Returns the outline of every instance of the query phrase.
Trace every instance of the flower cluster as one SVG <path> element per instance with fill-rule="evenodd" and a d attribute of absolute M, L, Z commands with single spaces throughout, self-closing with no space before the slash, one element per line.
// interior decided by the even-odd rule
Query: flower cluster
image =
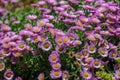
<path fill-rule="evenodd" d="M 22 60 L 26 59 L 25 53 L 30 53 L 26 55 L 31 57 L 29 61 L 23 62 L 31 68 L 31 65 L 35 70 L 31 70 L 31 74 L 35 72 L 30 78 L 34 78 L 38 75 L 37 79 L 40 80 L 48 79 L 77 80 L 81 80 L 81 78 L 85 80 L 120 80 L 120 13 L 120 9 L 119 4 L 112 1 L 98 0 L 84 0 L 80 2 L 79 0 L 41 0 L 36 3 L 31 4 L 32 8 L 40 12 L 40 14 L 33 12 L 25 16 L 25 24 L 21 21 L 15 21 L 15 17 L 10 17 L 10 22 L 6 23 L 0 23 L 0 72 L 4 72 L 3 77 L 7 80 L 12 80 L 13 78 L 16 80 L 22 80 L 22 78 L 15 74 L 15 68 L 12 72 L 12 68 L 6 64 L 10 61 L 12 65 L 17 63 L 22 62 Z M 24 30 L 22 26 L 22 29 L 18 28 L 18 33 L 11 30 L 15 28 L 9 26 L 12 26 L 11 21 L 15 24 L 24 25 Z M 0 10 L 0 14 L 3 15 L 4 11 L 1 7 Z M 14 3 L 19 2 L 16 0 L 10 0 Z M 39 65 L 41 65 L 46 68 L 39 68 Z M 7 4 L 6 0 L 2 0 L 2 2 L 6 2 L 3 4 Z M 22 57 L 24 59 L 19 59 Z M 29 54 L 33 54 L 32 56 Z M 43 62 L 41 63 L 39 64 L 39 62 Z"/>

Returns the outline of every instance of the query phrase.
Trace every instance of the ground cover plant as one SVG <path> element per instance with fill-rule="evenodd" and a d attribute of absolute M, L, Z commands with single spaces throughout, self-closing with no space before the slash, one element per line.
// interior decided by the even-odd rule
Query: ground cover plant
<path fill-rule="evenodd" d="M 120 80 L 120 0 L 0 0 L 0 80 Z"/>

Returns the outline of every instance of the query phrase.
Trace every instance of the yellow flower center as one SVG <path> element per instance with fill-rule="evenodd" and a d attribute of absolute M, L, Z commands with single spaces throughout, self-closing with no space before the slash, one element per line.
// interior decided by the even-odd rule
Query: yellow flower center
<path fill-rule="evenodd" d="M 99 21 L 96 19 L 94 19 L 93 22 L 96 23 Z"/>
<path fill-rule="evenodd" d="M 58 58 L 56 56 L 52 56 L 52 61 L 54 61 Z"/>
<path fill-rule="evenodd" d="M 3 57 L 4 56 L 1 52 L 0 55 L 0 57 Z"/>
<path fill-rule="evenodd" d="M 55 71 L 54 74 L 55 76 L 59 76 L 61 74 L 57 71 Z"/>
<path fill-rule="evenodd" d="M 10 45 L 9 44 L 5 44 L 5 46 L 7 49 Z"/>
<path fill-rule="evenodd" d="M 79 54 L 77 54 L 77 58 L 80 59 L 81 57 L 81 55 Z"/>
<path fill-rule="evenodd" d="M 118 74 L 119 78 L 120 76 L 120 71 Z"/>
<path fill-rule="evenodd" d="M 58 39 L 58 41 L 57 39 L 58 43 L 62 43 L 62 39 Z"/>
<path fill-rule="evenodd" d="M 68 37 L 70 38 L 68 39 L 73 40 L 73 37 L 71 36 Z"/>
<path fill-rule="evenodd" d="M 105 54 L 105 50 L 101 50 L 100 52 L 103 56 Z"/>
<path fill-rule="evenodd" d="M 78 24 L 78 26 L 82 26 L 83 25 L 82 22 L 79 21 Z"/>
<path fill-rule="evenodd" d="M 93 63 L 97 66 L 100 64 L 98 63 L 100 62 L 96 61 Z"/>
<path fill-rule="evenodd" d="M 24 44 L 19 45 L 20 48 L 23 49 L 24 48 Z"/>
<path fill-rule="evenodd" d="M 94 51 L 94 47 L 90 47 L 90 51 Z"/>
<path fill-rule="evenodd" d="M 55 31 L 54 30 L 50 30 L 50 32 L 53 36 L 55 33 Z"/>
<path fill-rule="evenodd" d="M 95 40 L 94 36 L 90 36 L 89 40 L 93 41 L 94 40 Z"/>
<path fill-rule="evenodd" d="M 4 30 L 8 30 L 8 26 L 6 26 L 5 25 Z"/>
<path fill-rule="evenodd" d="M 20 52 L 16 52 L 16 56 L 20 56 L 22 54 Z"/>
<path fill-rule="evenodd" d="M 44 80 L 44 77 L 41 75 L 40 74 L 39 80 Z"/>
<path fill-rule="evenodd" d="M 56 68 L 59 68 L 59 64 L 54 64 L 55 69 Z"/>
<path fill-rule="evenodd" d="M 86 72 L 85 71 L 83 75 L 85 76 L 83 77 L 88 77 L 90 75 Z"/>
<path fill-rule="evenodd" d="M 6 77 L 10 78 L 12 74 L 10 72 L 6 74 Z"/>
<path fill-rule="evenodd" d="M 105 48 L 107 45 L 107 43 L 104 43 Z"/>
<path fill-rule="evenodd" d="M 8 54 L 8 50 L 4 50 L 4 54 Z"/>
<path fill-rule="evenodd" d="M 83 55 L 86 56 L 87 56 L 87 52 L 83 52 Z"/>
<path fill-rule="evenodd" d="M 49 48 L 50 44 L 48 43 L 46 43 L 42 46 L 44 46 L 44 48 Z"/>
<path fill-rule="evenodd" d="M 41 40 L 44 41 L 45 39 L 46 38 L 42 37 Z"/>
<path fill-rule="evenodd" d="M 112 57 L 115 57 L 117 55 L 114 53 L 112 53 Z"/>
<path fill-rule="evenodd" d="M 4 65 L 2 64 L 0 64 L 0 69 L 3 69 Z"/>
<path fill-rule="evenodd" d="M 64 74 L 64 78 L 67 79 L 68 79 L 69 75 L 68 74 Z"/>
<path fill-rule="evenodd" d="M 17 48 L 15 47 L 13 47 L 12 50 L 17 50 Z"/>
<path fill-rule="evenodd" d="M 67 38 L 63 38 L 63 42 L 67 42 L 69 40 Z"/>
<path fill-rule="evenodd" d="M 34 41 L 37 42 L 39 41 L 37 37 Z"/>
<path fill-rule="evenodd" d="M 82 21 L 86 22 L 86 18 L 82 18 Z"/>
<path fill-rule="evenodd" d="M 59 51 L 63 51 L 65 49 L 63 47 L 59 47 Z"/>
<path fill-rule="evenodd" d="M 39 32 L 39 28 L 37 26 L 34 30 L 35 32 Z"/>
<path fill-rule="evenodd" d="M 81 42 L 80 41 L 76 41 L 76 43 L 78 46 Z"/>
<path fill-rule="evenodd" d="M 45 23 L 46 22 L 40 21 L 39 24 L 41 26 L 43 26 Z"/>
<path fill-rule="evenodd" d="M 29 25 L 27 25 L 26 28 L 29 29 L 32 27 Z"/>

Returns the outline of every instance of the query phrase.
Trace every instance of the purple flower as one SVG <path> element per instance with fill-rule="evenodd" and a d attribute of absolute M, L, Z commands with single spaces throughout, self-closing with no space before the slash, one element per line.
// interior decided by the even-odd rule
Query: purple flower
<path fill-rule="evenodd" d="M 55 49 L 56 51 L 60 53 L 64 53 L 66 50 L 66 46 L 64 45 L 57 45 Z"/>
<path fill-rule="evenodd" d="M 40 80 L 44 80 L 45 76 L 45 74 L 43 73 L 41 73 L 39 74 L 37 79 Z"/>
<path fill-rule="evenodd" d="M 87 39 L 91 41 L 95 41 L 96 39 L 94 35 L 93 34 L 89 34 L 87 37 Z"/>
<path fill-rule="evenodd" d="M 55 41 L 58 45 L 62 45 L 63 43 L 62 37 L 55 37 Z"/>
<path fill-rule="evenodd" d="M 120 69 L 120 64 L 115 64 L 114 67 L 114 71 L 119 71 Z"/>
<path fill-rule="evenodd" d="M 52 6 L 57 5 L 57 1 L 55 0 L 46 0 L 47 3 Z"/>
<path fill-rule="evenodd" d="M 103 46 L 104 47 L 108 49 L 110 48 L 110 46 L 107 40 L 103 40 L 102 44 Z"/>
<path fill-rule="evenodd" d="M 74 27 L 70 27 L 68 31 L 69 32 L 73 30 L 85 31 L 85 28 L 77 26 L 72 26 Z"/>
<path fill-rule="evenodd" d="M 81 27 L 85 24 L 79 20 L 77 22 L 76 20 L 76 25 L 80 26 Z"/>
<path fill-rule="evenodd" d="M 98 53 L 103 57 L 107 57 L 108 55 L 108 50 L 105 48 L 104 47 L 100 47 L 98 50 Z"/>
<path fill-rule="evenodd" d="M 19 1 L 17 0 L 11 0 L 12 3 L 17 3 Z"/>
<path fill-rule="evenodd" d="M 115 73 L 115 77 L 118 79 L 120 79 L 120 71 L 116 71 Z"/>
<path fill-rule="evenodd" d="M 15 57 L 19 57 L 23 54 L 22 53 L 18 51 L 16 51 L 12 52 L 13 56 Z"/>
<path fill-rule="evenodd" d="M 80 38 L 76 35 L 78 34 L 72 33 L 68 33 L 67 35 L 70 40 L 71 41 L 75 41 L 73 40 L 78 39 Z"/>
<path fill-rule="evenodd" d="M 4 73 L 4 78 L 7 80 L 12 80 L 14 75 L 13 71 L 11 70 L 6 70 Z"/>
<path fill-rule="evenodd" d="M 3 47 L 7 49 L 10 47 L 9 43 L 3 43 L 2 47 Z"/>
<path fill-rule="evenodd" d="M 32 24 L 27 23 L 24 25 L 25 29 L 31 29 L 32 28 Z"/>
<path fill-rule="evenodd" d="M 21 40 L 23 38 L 21 36 L 17 35 L 13 35 L 11 38 L 12 42 L 13 41 Z M 11 43 L 10 41 L 9 44 Z"/>
<path fill-rule="evenodd" d="M 110 58 L 115 59 L 116 58 L 118 54 L 117 50 L 112 50 L 111 52 L 110 50 L 109 56 Z"/>
<path fill-rule="evenodd" d="M 25 50 L 26 48 L 26 44 L 24 42 L 20 41 L 18 42 L 17 43 L 17 49 L 21 51 Z"/>
<path fill-rule="evenodd" d="M 80 10 L 78 10 L 74 13 L 77 14 L 84 16 L 85 15 L 84 11 Z"/>
<path fill-rule="evenodd" d="M 20 77 L 16 77 L 15 80 L 24 80 Z"/>
<path fill-rule="evenodd" d="M 50 41 L 43 41 L 41 44 L 41 48 L 46 51 L 49 51 L 52 47 L 52 45 Z"/>
<path fill-rule="evenodd" d="M 36 33 L 40 32 L 42 29 L 42 27 L 40 27 L 34 26 L 36 27 L 32 27 L 32 31 Z"/>
<path fill-rule="evenodd" d="M 93 0 L 85 0 L 86 2 L 90 2 L 90 3 L 95 1 Z"/>
<path fill-rule="evenodd" d="M 40 6 L 42 6 L 46 4 L 46 2 L 44 1 L 40 1 L 36 3 Z"/>
<path fill-rule="evenodd" d="M 85 63 L 86 62 L 89 64 L 94 60 L 93 57 L 89 57 L 85 59 Z"/>
<path fill-rule="evenodd" d="M 4 59 L 5 55 L 4 56 L 1 50 L 0 51 L 0 59 Z"/>
<path fill-rule="evenodd" d="M 62 75 L 62 71 L 60 70 L 52 70 L 51 72 L 50 70 L 50 75 L 52 79 L 57 79 L 61 77 Z"/>
<path fill-rule="evenodd" d="M 90 22 L 92 22 L 96 24 L 100 23 L 100 20 L 97 18 L 90 18 Z"/>
<path fill-rule="evenodd" d="M 1 26 L 1 30 L 4 31 L 10 31 L 11 29 L 11 27 L 5 24 L 2 24 Z"/>
<path fill-rule="evenodd" d="M 33 50 L 32 53 L 34 56 L 38 56 L 42 54 L 38 51 L 36 50 Z"/>
<path fill-rule="evenodd" d="M 2 3 L 7 4 L 8 4 L 8 0 L 1 0 Z"/>
<path fill-rule="evenodd" d="M 84 79 L 89 80 L 92 78 L 92 73 L 88 71 L 82 71 L 81 74 Z"/>
<path fill-rule="evenodd" d="M 49 56 L 49 62 L 54 63 L 58 62 L 59 60 L 58 53 L 56 52 L 52 52 Z"/>
<path fill-rule="evenodd" d="M 85 58 L 89 57 L 89 53 L 87 49 L 83 49 L 81 52 L 81 55 Z"/>
<path fill-rule="evenodd" d="M 67 0 L 70 2 L 77 5 L 78 3 L 79 5 L 79 1 L 77 0 Z"/>
<path fill-rule="evenodd" d="M 68 36 L 62 36 L 62 39 L 63 43 L 69 43 L 70 40 L 69 40 Z"/>
<path fill-rule="evenodd" d="M 100 68 L 102 64 L 100 60 L 98 59 L 94 59 L 96 60 L 93 60 L 91 64 L 92 66 L 92 67 L 96 68 Z"/>
<path fill-rule="evenodd" d="M 45 26 L 46 22 L 45 20 L 38 20 L 37 22 L 37 26 Z"/>
<path fill-rule="evenodd" d="M 10 21 L 14 22 L 12 21 L 15 21 L 15 19 L 16 18 L 12 17 L 11 16 Z"/>
<path fill-rule="evenodd" d="M 4 70 L 5 68 L 5 63 L 1 62 L 0 63 L 0 72 Z"/>
<path fill-rule="evenodd" d="M 10 53 L 8 49 L 2 49 L 2 54 L 5 56 L 10 56 L 11 55 L 11 51 Z"/>
<path fill-rule="evenodd" d="M 88 70 L 90 69 L 90 65 L 88 64 L 84 64 L 86 65 L 82 65 L 83 70 L 87 71 Z"/>
<path fill-rule="evenodd" d="M 96 48 L 94 44 L 92 44 L 88 46 L 88 52 L 91 53 L 95 53 L 96 52 Z"/>
<path fill-rule="evenodd" d="M 37 19 L 37 16 L 32 14 L 33 15 L 28 15 L 27 18 L 29 20 L 33 20 Z"/>
<path fill-rule="evenodd" d="M 95 38 L 99 39 L 101 41 L 103 39 L 101 35 L 99 34 L 95 34 Z M 97 30 L 99 30 L 98 28 Z"/>
<path fill-rule="evenodd" d="M 32 32 L 25 30 L 21 30 L 19 33 L 20 36 L 23 36 L 34 35 Z"/>
<path fill-rule="evenodd" d="M 108 8 L 102 7 L 100 7 L 96 10 L 101 13 L 102 13 L 108 10 L 106 9 Z"/>
<path fill-rule="evenodd" d="M 69 80 L 69 72 L 67 71 L 63 71 L 62 78 L 62 80 Z"/>
<path fill-rule="evenodd" d="M 9 37 L 4 37 L 6 38 L 2 39 L 2 43 L 10 42 L 11 38 Z"/>
<path fill-rule="evenodd" d="M 62 1 L 64 0 L 57 2 L 61 5 L 65 5 L 69 3 L 66 1 Z"/>
<path fill-rule="evenodd" d="M 48 36 L 47 36 L 43 34 L 43 36 L 42 34 L 39 38 L 41 42 L 47 41 L 48 40 Z"/>
<path fill-rule="evenodd" d="M 13 24 L 20 24 L 20 21 L 14 21 Z"/>
<path fill-rule="evenodd" d="M 75 40 L 74 42 L 73 40 L 73 45 L 76 46 L 83 44 L 81 43 L 83 42 L 79 40 Z"/>
<path fill-rule="evenodd" d="M 47 23 L 44 25 L 48 28 L 53 28 L 55 26 L 51 23 Z"/>
<path fill-rule="evenodd" d="M 83 58 L 82 54 L 80 53 L 82 52 L 77 52 L 75 55 L 75 56 L 78 61 L 81 61 Z"/>
<path fill-rule="evenodd" d="M 52 64 L 52 69 L 57 70 L 59 70 L 61 68 L 61 64 L 58 62 L 56 63 L 52 63 L 51 66 Z"/>

